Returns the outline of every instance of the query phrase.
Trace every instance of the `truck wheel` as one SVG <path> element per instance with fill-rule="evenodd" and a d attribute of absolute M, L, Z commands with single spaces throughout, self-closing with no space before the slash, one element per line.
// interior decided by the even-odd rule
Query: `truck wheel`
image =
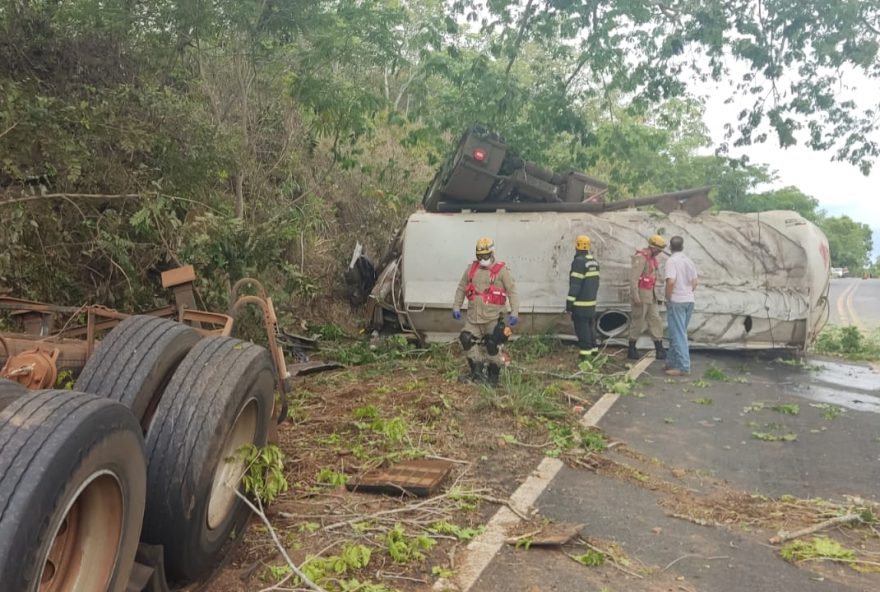
<path fill-rule="evenodd" d="M 157 408 L 146 438 L 148 465 L 148 490 L 143 541 L 164 546 L 166 571 L 173 580 L 195 581 L 208 573 L 220 557 L 223 546 L 233 536 L 241 536 L 250 510 L 236 495 L 245 465 L 240 461 L 232 461 L 241 447 L 250 444 L 261 446 L 266 444 L 274 400 L 275 377 L 271 357 L 264 348 L 231 337 L 205 337 L 192 349 L 173 375 Z"/>
<path fill-rule="evenodd" d="M 126 589 L 136 553 L 143 517 L 146 480 L 146 469 L 141 430 L 136 420 L 124 406 L 97 396 L 63 390 L 38 391 L 17 400 L 0 412 L 0 590 L 31 592 L 121 592 Z"/>
<path fill-rule="evenodd" d="M 6 379 L 0 378 L 0 411 L 27 392 L 27 389 L 19 383 Z"/>
<path fill-rule="evenodd" d="M 85 365 L 75 384 L 75 390 L 100 395 L 120 402 L 129 407 L 146 431 L 158 402 L 173 372 L 200 337 L 195 329 L 171 320 L 141 315 L 127 318 L 111 331 Z"/>

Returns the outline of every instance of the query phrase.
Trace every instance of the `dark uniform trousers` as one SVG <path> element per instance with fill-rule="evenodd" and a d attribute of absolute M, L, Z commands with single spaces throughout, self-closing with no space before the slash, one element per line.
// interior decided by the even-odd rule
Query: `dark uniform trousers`
<path fill-rule="evenodd" d="M 588 251 L 577 251 L 572 262 L 569 280 L 569 290 L 566 302 L 566 310 L 571 313 L 575 332 L 578 339 L 579 353 L 582 358 L 588 358 L 598 352 L 595 342 L 592 325 L 596 307 L 600 273 L 599 264 Z"/>
<path fill-rule="evenodd" d="M 572 319 L 574 327 L 575 333 L 578 339 L 578 347 L 582 356 L 588 356 L 596 351 L 593 329 L 593 320 L 594 316 L 592 311 L 583 311 L 575 310 L 572 314 Z"/>

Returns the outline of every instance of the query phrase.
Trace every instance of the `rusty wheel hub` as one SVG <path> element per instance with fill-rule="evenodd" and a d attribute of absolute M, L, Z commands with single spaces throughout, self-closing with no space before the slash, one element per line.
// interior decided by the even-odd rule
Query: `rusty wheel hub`
<path fill-rule="evenodd" d="M 67 510 L 64 517 L 57 529 L 40 577 L 39 592 L 92 592 L 106 589 L 114 570 L 121 538 L 124 507 L 121 488 L 115 477 L 108 473 L 97 473 L 80 488 Z"/>
<path fill-rule="evenodd" d="M 30 389 L 38 389 L 53 388 L 57 379 L 57 362 L 59 354 L 59 349 L 45 350 L 39 348 L 22 352 L 9 358 L 0 372 L 0 376 L 17 382 Z"/>

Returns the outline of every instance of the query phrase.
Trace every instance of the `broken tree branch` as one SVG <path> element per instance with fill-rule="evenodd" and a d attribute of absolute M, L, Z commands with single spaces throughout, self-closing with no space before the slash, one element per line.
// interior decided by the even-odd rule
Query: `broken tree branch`
<path fill-rule="evenodd" d="M 698 558 L 709 561 L 712 560 L 729 559 L 731 556 L 714 556 L 708 557 L 703 555 L 697 554 L 685 554 L 666 565 L 661 571 L 664 572 L 679 562 L 687 558 Z"/>
<path fill-rule="evenodd" d="M 512 512 L 524 521 L 528 521 L 529 519 L 524 513 L 515 507 L 513 505 L 509 500 L 505 500 L 490 496 L 482 495 L 478 495 L 473 496 L 481 500 L 500 505 L 506 506 Z"/>
<path fill-rule="evenodd" d="M 409 512 L 424 506 L 434 504 L 438 501 L 446 498 L 448 494 L 441 494 L 443 495 L 433 497 L 414 504 L 409 504 L 402 507 L 376 512 L 371 514 L 357 517 L 353 519 L 335 523 L 325 527 L 323 530 L 327 531 L 359 522 L 363 522 L 383 516 L 404 512 Z"/>
<path fill-rule="evenodd" d="M 589 549 L 600 554 L 604 557 L 608 559 L 610 564 L 616 569 L 632 577 L 639 579 L 644 579 L 644 576 L 626 568 L 620 564 L 614 554 L 591 543 L 583 538 L 579 541 Z M 566 552 L 564 554 L 576 562 L 581 563 L 576 556 L 575 556 Z"/>
<path fill-rule="evenodd" d="M 845 515 L 832 518 L 816 524 L 793 532 L 779 531 L 777 535 L 769 539 L 770 544 L 780 544 L 790 540 L 811 534 L 830 527 L 856 522 L 861 520 L 861 515 L 851 513 Z"/>
<path fill-rule="evenodd" d="M 514 545 L 521 541 L 528 539 L 542 532 L 543 528 L 538 528 L 538 529 L 513 537 L 509 537 L 505 540 L 506 544 L 512 544 Z"/>
<path fill-rule="evenodd" d="M 0 134 L 0 138 L 1 138 L 7 134 L 15 128 L 18 124 L 18 122 L 15 122 L 9 127 L 1 133 Z"/>
<path fill-rule="evenodd" d="M 310 589 L 316 592 L 325 592 L 327 591 L 310 580 L 306 575 L 292 560 L 277 535 L 274 528 L 262 509 L 262 504 L 257 500 L 259 507 L 239 491 L 235 489 L 235 493 L 261 520 L 266 526 L 271 537 L 277 548 L 295 575 Z"/>

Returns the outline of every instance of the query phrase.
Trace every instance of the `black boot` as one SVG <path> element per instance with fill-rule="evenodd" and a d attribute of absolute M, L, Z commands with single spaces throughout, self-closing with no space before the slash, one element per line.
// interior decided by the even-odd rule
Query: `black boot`
<path fill-rule="evenodd" d="M 468 358 L 468 362 L 470 369 L 470 375 L 469 377 L 471 381 L 479 383 L 485 382 L 485 377 L 483 373 L 484 364 L 481 362 L 477 362 Z"/>
<path fill-rule="evenodd" d="M 655 350 L 655 359 L 660 360 L 664 360 L 668 357 L 664 348 L 661 340 L 654 340 Z"/>
<path fill-rule="evenodd" d="M 628 351 L 627 358 L 633 360 L 639 359 L 640 356 L 636 347 L 636 341 L 631 339 L 628 343 Z"/>
<path fill-rule="evenodd" d="M 499 385 L 500 368 L 498 365 L 490 363 L 487 369 L 487 376 L 489 385 L 495 387 Z"/>

